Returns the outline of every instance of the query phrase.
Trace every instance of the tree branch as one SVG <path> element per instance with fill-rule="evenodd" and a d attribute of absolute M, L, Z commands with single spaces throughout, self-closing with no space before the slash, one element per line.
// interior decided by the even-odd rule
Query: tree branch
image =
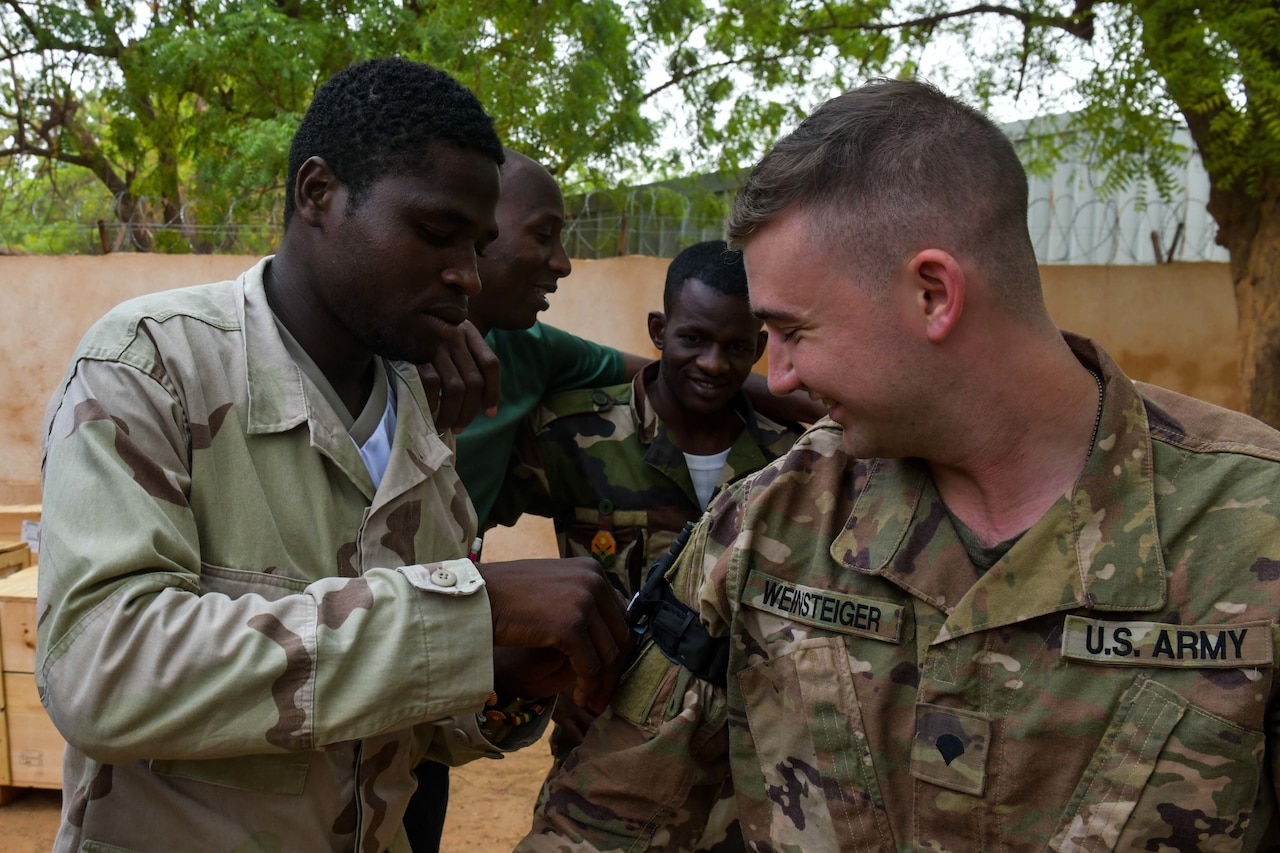
<path fill-rule="evenodd" d="M 68 41 L 57 36 L 30 16 L 16 0 L 3 0 L 4 4 L 14 12 L 35 42 L 35 52 L 46 50 L 54 50 L 96 56 L 104 58 L 116 59 L 120 57 L 123 47 L 117 34 L 111 31 L 111 46 L 92 45 Z M 86 2 L 86 6 L 92 9 L 95 4 Z"/>

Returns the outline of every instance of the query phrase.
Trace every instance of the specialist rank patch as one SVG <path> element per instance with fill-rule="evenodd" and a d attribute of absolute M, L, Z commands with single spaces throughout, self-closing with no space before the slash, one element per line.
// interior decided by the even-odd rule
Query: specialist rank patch
<path fill-rule="evenodd" d="M 1112 665 L 1203 668 L 1208 667 L 1232 668 L 1270 666 L 1274 662 L 1270 623 L 1264 621 L 1229 624 L 1187 625 L 1137 621 L 1107 621 L 1067 615 L 1064 622 L 1061 655 L 1065 658 Z"/>
<path fill-rule="evenodd" d="M 751 572 L 743 596 L 743 603 L 758 610 L 774 613 L 798 622 L 840 633 L 865 636 L 895 643 L 900 642 L 903 607 L 890 601 L 841 593 L 782 580 L 762 572 Z"/>

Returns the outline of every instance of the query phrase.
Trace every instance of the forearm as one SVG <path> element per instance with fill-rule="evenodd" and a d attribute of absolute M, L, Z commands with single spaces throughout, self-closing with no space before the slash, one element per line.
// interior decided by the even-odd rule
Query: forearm
<path fill-rule="evenodd" d="M 323 577 L 335 571 L 331 565 L 315 566 L 310 584 L 262 562 L 238 568 L 212 565 L 191 505 L 191 478 L 184 412 L 169 388 L 139 370 L 86 365 L 72 382 L 49 428 L 45 463 L 43 540 L 40 572 L 37 680 L 52 719 L 70 743 L 97 760 L 219 756 L 307 749 L 479 708 L 491 687 L 491 626 L 483 581 L 468 560 L 452 561 L 459 579 L 447 593 L 432 591 L 431 567 L 373 568 L 356 578 Z"/>

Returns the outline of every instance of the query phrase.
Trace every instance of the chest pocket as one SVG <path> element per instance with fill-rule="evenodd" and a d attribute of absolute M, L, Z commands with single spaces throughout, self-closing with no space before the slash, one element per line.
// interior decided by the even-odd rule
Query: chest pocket
<path fill-rule="evenodd" d="M 1187 698 L 1140 674 L 1119 701 L 1104 737 L 1066 808 L 1065 815 L 1047 848 L 1056 851 L 1112 851 L 1195 850 L 1201 853 L 1231 853 L 1251 848 L 1263 825 L 1248 831 L 1259 789 L 1264 745 L 1263 732 L 1246 730 L 1195 707 Z"/>
<path fill-rule="evenodd" d="M 844 641 L 840 636 L 803 639 L 791 651 L 742 670 L 736 676 L 748 717 L 747 738 L 754 749 L 763 778 L 763 799 L 769 803 L 771 835 L 783 848 L 794 844 L 796 849 L 841 849 L 841 839 L 862 839 L 869 845 L 858 849 L 888 853 L 893 850 L 883 797 L 879 788 Z M 838 799 L 825 794 L 836 791 L 843 793 Z"/>
<path fill-rule="evenodd" d="M 593 557 L 600 563 L 611 583 L 628 599 L 642 586 L 646 560 L 646 547 L 648 515 L 645 511 L 614 511 L 606 500 L 601 509 L 610 509 L 607 513 L 594 508 L 580 508 L 575 511 L 575 522 L 563 525 L 558 531 L 561 555 Z"/>

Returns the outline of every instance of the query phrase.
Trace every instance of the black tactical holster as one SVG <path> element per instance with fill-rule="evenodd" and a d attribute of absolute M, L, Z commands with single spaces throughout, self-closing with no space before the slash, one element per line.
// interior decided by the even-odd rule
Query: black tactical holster
<path fill-rule="evenodd" d="M 644 585 L 628 606 L 628 622 L 637 633 L 652 640 L 669 660 L 691 671 L 696 676 L 719 687 L 726 687 L 729 646 L 728 637 L 712 638 L 695 610 L 677 599 L 666 578 L 666 574 L 686 544 L 694 527 L 693 521 L 686 523 L 667 553 L 648 567 Z"/>

